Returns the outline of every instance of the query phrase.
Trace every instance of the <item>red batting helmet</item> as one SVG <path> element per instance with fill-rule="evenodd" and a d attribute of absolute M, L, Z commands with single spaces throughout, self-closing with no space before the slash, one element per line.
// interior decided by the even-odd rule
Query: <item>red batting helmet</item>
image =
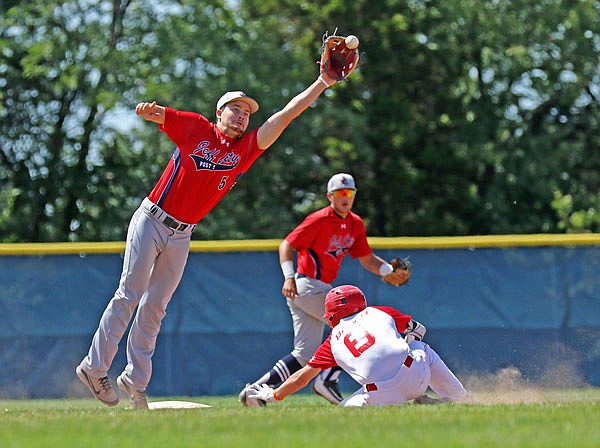
<path fill-rule="evenodd" d="M 367 303 L 365 295 L 358 287 L 351 285 L 344 285 L 331 289 L 328 293 L 325 300 L 325 313 L 323 317 L 326 319 L 330 327 L 335 327 L 341 319 L 361 311 L 367 307 Z"/>

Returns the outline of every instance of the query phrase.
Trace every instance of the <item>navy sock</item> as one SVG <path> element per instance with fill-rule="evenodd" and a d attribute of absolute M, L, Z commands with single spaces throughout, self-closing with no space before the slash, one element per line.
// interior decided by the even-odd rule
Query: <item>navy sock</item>
<path fill-rule="evenodd" d="M 301 364 L 298 361 L 295 357 L 290 354 L 287 354 L 279 360 L 276 363 L 270 371 L 268 372 L 269 376 L 268 380 L 265 382 L 270 386 L 275 386 L 280 383 L 284 381 L 291 375 L 302 368 Z"/>

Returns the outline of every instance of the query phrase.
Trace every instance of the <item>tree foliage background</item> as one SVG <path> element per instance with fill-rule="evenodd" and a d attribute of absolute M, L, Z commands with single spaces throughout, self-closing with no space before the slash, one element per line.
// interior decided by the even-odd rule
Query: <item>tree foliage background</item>
<path fill-rule="evenodd" d="M 309 212 L 326 205 L 325 186 L 330 175 L 342 171 L 354 174 L 359 188 L 354 210 L 364 217 L 371 236 L 454 235 L 600 231 L 600 107 L 600 2 L 589 0 L 492 0 L 410 0 L 180 0 L 0 1 L 0 242 L 123 240 L 131 214 L 155 183 L 175 147 L 155 126 L 134 116 L 135 104 L 148 100 L 214 117 L 215 102 L 224 91 L 242 89 L 261 101 L 261 108 L 250 123 L 256 127 L 316 78 L 322 32 L 359 35 L 363 62 L 347 82 L 334 86 L 288 128 L 231 193 L 200 223 L 196 239 L 282 238 Z"/>

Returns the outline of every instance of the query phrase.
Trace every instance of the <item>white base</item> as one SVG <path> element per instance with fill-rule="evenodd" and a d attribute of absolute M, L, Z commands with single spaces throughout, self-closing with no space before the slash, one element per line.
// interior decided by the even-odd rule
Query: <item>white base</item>
<path fill-rule="evenodd" d="M 181 409 L 204 408 L 209 408 L 212 406 L 208 405 L 194 402 L 182 401 L 159 401 L 155 402 L 149 402 L 148 406 L 150 410 L 163 409 Z"/>

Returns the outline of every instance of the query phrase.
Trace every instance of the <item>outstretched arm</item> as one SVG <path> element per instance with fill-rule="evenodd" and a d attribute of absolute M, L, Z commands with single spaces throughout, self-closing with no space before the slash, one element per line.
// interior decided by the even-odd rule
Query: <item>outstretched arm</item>
<path fill-rule="evenodd" d="M 135 110 L 136 114 L 148 121 L 151 121 L 160 124 L 164 124 L 165 118 L 165 107 L 158 105 L 155 101 L 151 103 L 147 102 L 142 102 L 137 105 Z"/>
<path fill-rule="evenodd" d="M 248 398 L 254 398 L 269 402 L 279 401 L 305 387 L 321 370 L 320 368 L 311 367 L 307 365 L 302 368 L 293 374 L 282 384 L 278 388 L 274 390 L 266 384 L 263 384 L 254 388 L 254 392 Z"/>
<path fill-rule="evenodd" d="M 278 388 L 274 390 L 274 396 L 277 401 L 281 400 L 287 396 L 292 394 L 305 387 L 311 380 L 317 376 L 322 369 L 307 365 L 293 374 L 282 384 Z"/>
<path fill-rule="evenodd" d="M 257 138 L 258 147 L 262 149 L 266 149 L 272 145 L 279 137 L 288 125 L 314 102 L 323 92 L 326 88 L 325 84 L 332 85 L 337 82 L 324 73 L 306 89 L 297 95 L 282 109 L 273 115 L 262 124 L 258 131 Z"/>

